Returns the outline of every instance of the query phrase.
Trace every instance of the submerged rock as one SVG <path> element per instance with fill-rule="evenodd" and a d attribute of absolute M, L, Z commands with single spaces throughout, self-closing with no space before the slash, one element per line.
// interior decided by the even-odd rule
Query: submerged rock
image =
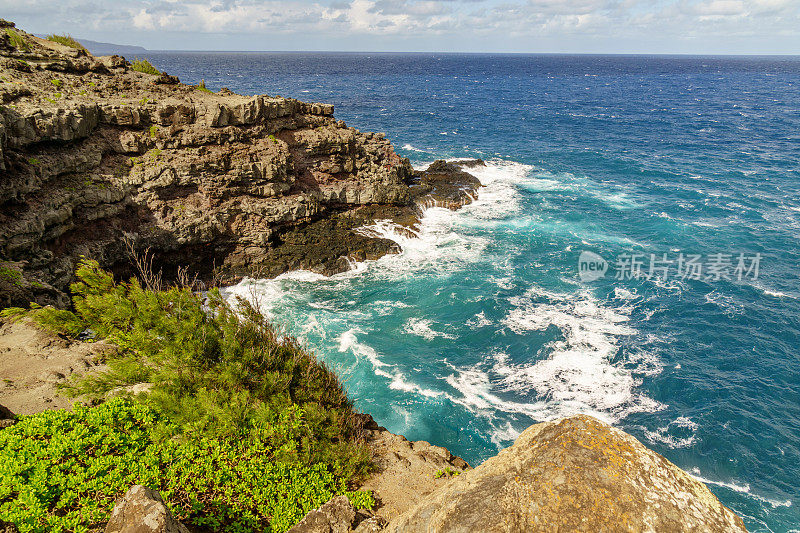
<path fill-rule="evenodd" d="M 702 531 L 707 532 L 746 532 L 742 519 L 720 503 L 707 487 L 658 454 L 646 448 L 633 437 L 588 416 L 576 416 L 559 421 L 537 424 L 524 431 L 513 445 L 474 469 L 463 473 L 408 512 L 393 520 L 386 529 L 392 533 L 433 532 L 609 532 L 613 531 L 652 532 Z"/>
<path fill-rule="evenodd" d="M 454 210 L 472 202 L 477 195 L 477 190 L 481 185 L 477 178 L 462 169 L 486 166 L 483 160 L 465 160 L 448 162 L 443 160 L 437 160 L 424 171 L 414 171 L 415 184 L 412 188 L 412 194 L 420 207 L 444 207 Z"/>
<path fill-rule="evenodd" d="M 188 529 L 174 518 L 158 492 L 140 485 L 133 485 L 115 506 L 110 519 L 105 529 L 105 533 L 189 533 Z"/>

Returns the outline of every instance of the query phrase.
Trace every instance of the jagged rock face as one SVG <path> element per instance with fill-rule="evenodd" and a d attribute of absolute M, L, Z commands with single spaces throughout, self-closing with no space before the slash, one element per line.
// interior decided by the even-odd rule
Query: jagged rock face
<path fill-rule="evenodd" d="M 470 468 L 466 461 L 450 453 L 447 449 L 422 441 L 410 441 L 401 435 L 394 434 L 379 425 L 368 415 L 363 415 L 365 419 L 364 424 L 364 441 L 372 453 L 375 471 L 358 489 L 372 491 L 378 503 L 376 514 L 382 519 L 388 521 L 411 509 L 421 502 L 426 501 L 430 494 L 447 484 L 450 478 Z"/>
<path fill-rule="evenodd" d="M 288 533 L 377 533 L 381 531 L 384 523 L 379 517 L 373 516 L 367 511 L 357 511 L 351 504 L 346 496 L 336 496 L 318 508 L 311 511 L 297 524 L 290 529 Z"/>
<path fill-rule="evenodd" d="M 634 532 L 671 532 L 688 531 L 725 532 L 746 531 L 741 519 L 723 505 L 706 487 L 658 454 L 647 449 L 633 437 L 588 416 L 577 416 L 556 422 L 537 424 L 524 431 L 513 445 L 473 470 L 465 472 L 410 511 L 392 521 L 386 529 L 392 533 L 435 532 L 571 532 L 575 531 L 594 532 L 629 531 Z"/>
<path fill-rule="evenodd" d="M 115 506 L 110 519 L 105 529 L 105 533 L 190 533 L 186 527 L 174 518 L 158 492 L 140 485 L 133 485 Z"/>
<path fill-rule="evenodd" d="M 333 106 L 268 96 L 240 96 L 225 90 L 214 93 L 131 70 L 129 63 L 118 57 L 93 58 L 88 53 L 34 37 L 16 29 L 26 44 L 15 48 L 4 31 L 0 36 L 0 265 L 23 275 L 13 284 L 0 275 L 3 305 L 26 303 L 28 299 L 63 305 L 77 256 L 87 255 L 124 274 L 129 261 L 121 242 L 124 234 L 141 250 L 149 247 L 156 252 L 156 264 L 168 270 L 182 264 L 206 278 L 217 268 L 228 281 L 261 269 L 271 276 L 290 268 L 311 268 L 329 273 L 347 268 L 346 254 L 370 259 L 391 251 L 395 245 L 352 233 L 351 223 L 385 217 L 381 212 L 355 213 L 364 205 L 411 207 L 410 166 L 381 135 L 360 132 L 333 118 Z M 331 221 L 344 213 L 343 222 L 332 224 L 342 230 L 336 258 L 327 248 L 306 242 L 298 253 L 282 252 L 283 235 L 323 220 Z"/>

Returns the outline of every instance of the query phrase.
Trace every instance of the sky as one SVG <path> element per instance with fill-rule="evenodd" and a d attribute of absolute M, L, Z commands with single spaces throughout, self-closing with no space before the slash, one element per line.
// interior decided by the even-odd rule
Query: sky
<path fill-rule="evenodd" d="M 114 43 L 140 45 L 153 50 L 251 50 L 461 52 L 701 54 L 800 54 L 800 0 L 424 0 L 123 0 L 0 0 L 0 17 L 13 21 L 30 33 L 69 33 L 76 37 Z"/>

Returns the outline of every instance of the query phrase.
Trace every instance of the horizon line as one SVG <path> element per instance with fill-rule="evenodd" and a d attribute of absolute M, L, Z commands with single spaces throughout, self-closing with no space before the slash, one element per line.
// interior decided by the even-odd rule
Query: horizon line
<path fill-rule="evenodd" d="M 363 50 L 213 50 L 191 49 L 147 49 L 138 45 L 120 45 L 113 43 L 101 43 L 105 44 L 113 44 L 120 47 L 133 47 L 138 46 L 144 49 L 142 53 L 279 53 L 291 54 L 296 53 L 339 54 L 391 54 L 395 55 L 430 54 L 455 55 L 514 55 L 537 56 L 610 56 L 647 57 L 667 56 L 672 57 L 678 56 L 687 57 L 773 57 L 800 58 L 800 53 L 713 53 L 709 54 L 680 52 L 543 52 L 506 52 L 492 51 L 488 52 L 444 51 L 395 51 Z"/>

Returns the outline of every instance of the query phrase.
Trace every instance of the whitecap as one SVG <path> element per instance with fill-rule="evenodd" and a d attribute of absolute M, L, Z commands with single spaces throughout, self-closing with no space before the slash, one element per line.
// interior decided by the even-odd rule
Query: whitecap
<path fill-rule="evenodd" d="M 357 358 L 365 358 L 372 364 L 375 375 L 385 378 L 389 380 L 389 388 L 406 392 L 418 394 L 425 397 L 434 397 L 441 396 L 444 392 L 424 388 L 410 381 L 405 374 L 392 365 L 381 360 L 379 355 L 375 349 L 364 343 L 358 341 L 356 333 L 363 333 L 363 331 L 356 328 L 351 328 L 340 335 L 338 348 L 339 352 L 345 352 L 349 351 L 354 354 Z"/>
<path fill-rule="evenodd" d="M 732 491 L 744 494 L 752 498 L 767 504 L 773 508 L 784 507 L 790 507 L 793 503 L 790 499 L 780 500 L 768 498 L 751 492 L 751 488 L 748 483 L 734 482 L 735 481 L 726 482 L 714 480 L 702 476 L 701 472 L 698 467 L 694 467 L 688 472 L 692 477 L 703 483 L 723 487 Z"/>
<path fill-rule="evenodd" d="M 491 325 L 492 321 L 487 318 L 484 311 L 481 311 L 466 321 L 466 325 L 470 328 L 474 330 L 483 327 Z"/>
<path fill-rule="evenodd" d="M 432 320 L 417 318 L 409 318 L 404 325 L 403 329 L 406 333 L 424 338 L 427 340 L 432 340 L 438 337 L 449 339 L 453 339 L 457 337 L 443 332 L 432 330 L 431 325 L 433 324 Z"/>
<path fill-rule="evenodd" d="M 645 436 L 652 444 L 663 444 L 672 449 L 685 448 L 692 446 L 697 442 L 696 433 L 698 425 L 687 417 L 678 417 L 667 425 L 660 427 L 653 431 L 647 430 L 644 431 Z"/>
<path fill-rule="evenodd" d="M 426 152 L 428 151 L 413 146 L 413 145 L 407 143 L 402 146 L 402 149 L 410 151 L 421 152 Z"/>

